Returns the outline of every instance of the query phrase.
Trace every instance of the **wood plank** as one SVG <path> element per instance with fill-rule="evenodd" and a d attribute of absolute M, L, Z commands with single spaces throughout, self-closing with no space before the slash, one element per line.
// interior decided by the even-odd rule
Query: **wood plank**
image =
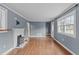
<path fill-rule="evenodd" d="M 11 55 L 72 55 L 67 51 L 61 46 L 57 43 L 50 37 L 43 37 L 39 38 L 41 37 L 37 38 L 35 37 L 34 39 L 33 37 L 31 38 L 30 39 L 29 43 L 22 48 L 17 48 L 13 50 L 8 54 Z"/>

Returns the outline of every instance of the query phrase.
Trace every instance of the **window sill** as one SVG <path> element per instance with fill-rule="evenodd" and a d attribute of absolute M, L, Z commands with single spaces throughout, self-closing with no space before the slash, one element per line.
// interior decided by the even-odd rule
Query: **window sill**
<path fill-rule="evenodd" d="M 10 31 L 10 29 L 0 29 L 0 32 L 5 31 Z"/>

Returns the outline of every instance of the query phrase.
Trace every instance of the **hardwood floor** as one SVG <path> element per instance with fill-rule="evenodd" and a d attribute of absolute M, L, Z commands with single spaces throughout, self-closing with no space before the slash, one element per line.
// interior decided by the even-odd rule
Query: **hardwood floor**
<path fill-rule="evenodd" d="M 30 38 L 30 40 L 28 44 L 27 44 L 22 48 L 17 48 L 13 50 L 8 54 L 10 55 L 69 55 L 71 54 L 67 51 L 61 46 L 57 43 L 51 38 L 50 37 L 46 37 L 44 38 Z"/>

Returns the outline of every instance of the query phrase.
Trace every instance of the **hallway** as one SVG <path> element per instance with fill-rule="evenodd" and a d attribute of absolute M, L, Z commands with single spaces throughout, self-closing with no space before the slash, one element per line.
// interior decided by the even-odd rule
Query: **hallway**
<path fill-rule="evenodd" d="M 36 37 L 34 38 L 30 38 L 30 41 L 27 43 L 29 44 L 27 44 L 22 48 L 17 48 L 13 50 L 8 54 L 11 55 L 70 55 L 70 53 L 66 51 L 66 50 L 53 40 L 51 39 L 53 38 L 47 37 L 43 37 L 39 38 L 41 37 L 37 38 Z"/>

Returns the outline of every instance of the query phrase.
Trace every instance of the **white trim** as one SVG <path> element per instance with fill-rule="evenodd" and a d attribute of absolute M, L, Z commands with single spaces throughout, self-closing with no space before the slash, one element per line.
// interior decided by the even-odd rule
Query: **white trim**
<path fill-rule="evenodd" d="M 27 19 L 27 21 L 30 20 L 18 12 L 14 10 L 6 5 L 2 3 L 0 5 L 4 6 L 5 7 L 18 15 L 24 18 L 25 19 Z"/>
<path fill-rule="evenodd" d="M 74 55 L 77 55 L 75 53 L 65 46 L 57 40 L 56 41 L 55 37 L 51 37 L 55 39 L 54 40 L 62 46 L 69 52 Z"/>
<path fill-rule="evenodd" d="M 5 12 L 6 10 L 6 15 L 5 18 L 6 16 L 5 20 L 6 18 L 5 23 L 6 30 L 8 27 L 8 10 L 6 8 Z"/>
<path fill-rule="evenodd" d="M 54 22 L 51 22 L 51 35 L 55 36 L 54 35 Z M 53 29 L 52 30 L 52 28 L 53 28 Z"/>
<path fill-rule="evenodd" d="M 3 53 L 2 54 L 2 55 L 6 55 L 14 49 L 16 48 L 10 48 L 9 50 Z"/>
<path fill-rule="evenodd" d="M 11 30 L 13 31 L 13 33 L 14 45 L 15 48 L 17 45 L 17 36 L 20 35 L 24 36 L 24 28 L 15 28 Z"/>
<path fill-rule="evenodd" d="M 1 29 L 7 29 L 7 14 L 8 10 L 5 8 L 1 6 L 0 5 L 1 17 Z M 8 32 L 6 31 L 1 31 L 4 32 Z"/>
<path fill-rule="evenodd" d="M 27 22 L 28 32 L 28 37 L 30 37 L 30 24 L 31 23 Z"/>

